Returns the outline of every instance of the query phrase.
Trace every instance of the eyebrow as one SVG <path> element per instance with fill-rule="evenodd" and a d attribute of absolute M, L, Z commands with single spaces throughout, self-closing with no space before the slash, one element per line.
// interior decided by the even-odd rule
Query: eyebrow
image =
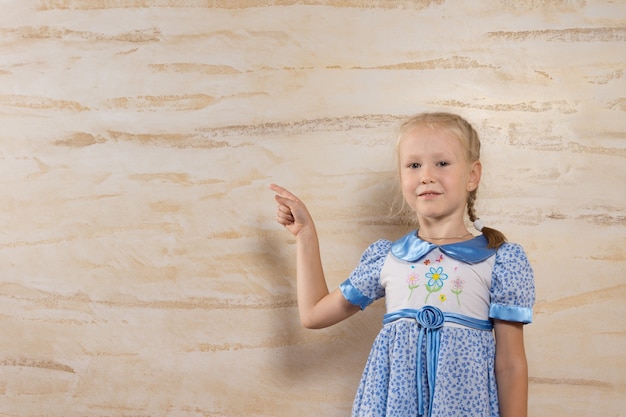
<path fill-rule="evenodd" d="M 431 158 L 436 160 L 439 159 L 450 159 L 455 157 L 454 153 L 444 153 L 441 152 L 430 155 L 427 156 Z M 407 154 L 409 155 L 402 156 L 401 160 L 402 159 L 420 159 L 425 157 L 424 155 L 420 154 Z"/>

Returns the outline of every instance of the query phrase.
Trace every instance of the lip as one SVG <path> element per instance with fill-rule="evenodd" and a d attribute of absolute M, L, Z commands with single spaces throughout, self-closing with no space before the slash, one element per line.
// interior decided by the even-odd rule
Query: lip
<path fill-rule="evenodd" d="M 425 199 L 429 199 L 434 198 L 440 195 L 441 193 L 434 191 L 430 190 L 426 190 L 428 191 L 423 191 L 419 193 L 418 192 L 418 197 L 424 198 Z"/>

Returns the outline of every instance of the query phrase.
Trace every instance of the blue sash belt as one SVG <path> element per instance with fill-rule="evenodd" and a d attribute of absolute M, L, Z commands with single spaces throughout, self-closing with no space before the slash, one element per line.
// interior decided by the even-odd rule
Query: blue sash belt
<path fill-rule="evenodd" d="M 417 382 L 418 404 L 418 415 L 424 416 L 424 405 L 422 379 L 420 373 L 422 369 L 422 358 L 421 349 L 424 339 L 426 340 L 426 370 L 429 387 L 429 395 L 430 401 L 432 401 L 434 393 L 441 334 L 441 329 L 445 322 L 459 324 L 468 327 L 480 330 L 491 330 L 493 326 L 491 321 L 472 318 L 464 315 L 453 313 L 444 313 L 439 308 L 432 306 L 425 306 L 419 309 L 402 309 L 385 315 L 383 321 L 383 325 L 404 318 L 408 318 L 415 319 L 419 325 L 416 377 Z M 429 417 L 433 411 L 429 406 Z"/>

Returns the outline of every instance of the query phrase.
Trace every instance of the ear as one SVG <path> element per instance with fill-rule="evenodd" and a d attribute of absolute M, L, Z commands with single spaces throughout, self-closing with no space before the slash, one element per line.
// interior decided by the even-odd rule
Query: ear
<path fill-rule="evenodd" d="M 469 192 L 473 191 L 477 189 L 480 182 L 481 177 L 482 173 L 482 165 L 480 161 L 475 161 L 470 168 L 467 185 L 467 191 Z"/>

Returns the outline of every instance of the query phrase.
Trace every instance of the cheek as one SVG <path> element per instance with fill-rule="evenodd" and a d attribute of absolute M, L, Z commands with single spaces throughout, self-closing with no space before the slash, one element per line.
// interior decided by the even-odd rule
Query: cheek
<path fill-rule="evenodd" d="M 411 209 L 415 209 L 416 196 L 416 192 L 417 184 L 410 178 L 402 178 L 401 181 L 401 189 L 403 197 L 405 201 Z"/>
<path fill-rule="evenodd" d="M 409 193 L 414 194 L 417 185 L 415 183 L 410 176 L 402 176 L 400 180 L 401 184 L 402 191 L 404 194 Z"/>

